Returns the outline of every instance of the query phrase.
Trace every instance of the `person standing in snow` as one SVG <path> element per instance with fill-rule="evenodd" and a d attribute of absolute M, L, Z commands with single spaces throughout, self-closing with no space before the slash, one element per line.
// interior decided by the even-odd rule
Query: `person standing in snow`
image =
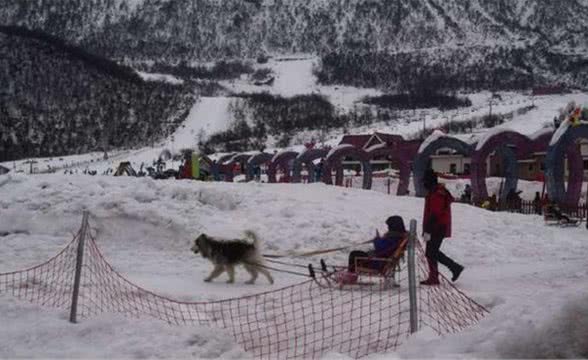
<path fill-rule="evenodd" d="M 452 273 L 452 281 L 456 281 L 465 267 L 457 263 L 440 251 L 441 244 L 444 238 L 451 237 L 451 204 L 454 199 L 447 189 L 441 184 L 439 184 L 437 176 L 431 168 L 426 173 L 423 182 L 423 184 L 428 193 L 425 198 L 425 204 L 423 220 L 423 235 L 426 242 L 426 256 L 429 268 L 429 274 L 428 279 L 421 281 L 421 285 L 435 285 L 439 284 L 438 262 L 449 268 Z"/>
<path fill-rule="evenodd" d="M 535 213 L 541 215 L 542 213 L 542 201 L 539 192 L 535 192 L 535 197 L 533 201 L 533 205 Z"/>

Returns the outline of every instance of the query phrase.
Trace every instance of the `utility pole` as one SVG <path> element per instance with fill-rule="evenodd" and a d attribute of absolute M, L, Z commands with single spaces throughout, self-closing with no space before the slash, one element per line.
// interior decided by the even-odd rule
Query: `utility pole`
<path fill-rule="evenodd" d="M 426 138 L 426 115 L 424 115 L 423 118 L 423 128 L 422 137 L 423 139 Z"/>

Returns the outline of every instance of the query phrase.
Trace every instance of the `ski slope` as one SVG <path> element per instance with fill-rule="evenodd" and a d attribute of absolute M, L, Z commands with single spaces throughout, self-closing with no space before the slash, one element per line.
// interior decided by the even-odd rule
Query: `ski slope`
<path fill-rule="evenodd" d="M 225 285 L 223 276 L 211 284 L 201 281 L 211 269 L 210 263 L 189 251 L 191 240 L 202 232 L 222 237 L 240 237 L 245 228 L 255 230 L 263 241 L 264 252 L 278 253 L 336 247 L 370 239 L 377 229 L 384 231 L 384 220 L 393 213 L 420 220 L 422 215 L 423 199 L 390 196 L 375 192 L 313 184 L 205 183 L 193 181 L 155 181 L 148 178 L 67 176 L 55 175 L 0 175 L 0 238 L 3 250 L 0 259 L 0 272 L 22 269 L 45 261 L 67 244 L 79 226 L 82 208 L 92 213 L 91 221 L 99 246 L 116 270 L 137 284 L 162 295 L 185 301 L 214 300 L 265 291 L 301 281 L 298 276 L 274 272 L 277 284 L 270 286 L 262 278 L 253 286 L 244 285 L 247 275 L 237 269 L 236 285 Z M 457 284 L 460 289 L 492 312 L 478 324 L 458 334 L 439 338 L 426 329 L 418 333 L 393 353 L 377 354 L 371 358 L 509 358 L 556 356 L 586 357 L 588 349 L 585 335 L 588 331 L 588 245 L 585 228 L 567 228 L 545 227 L 542 217 L 489 212 L 462 204 L 453 204 L 453 238 L 446 240 L 442 249 L 467 268 Z M 8 295 L 0 294 L 0 357 L 44 358 L 49 357 L 153 357 L 242 358 L 247 356 L 225 331 L 201 327 L 171 327 L 155 321 L 127 319 L 116 315 L 106 315 L 83 320 L 79 325 L 69 325 L 66 312 L 49 310 L 16 301 Z M 325 256 L 330 263 L 346 263 L 347 252 Z M 345 358 L 332 352 L 327 357 Z"/>
<path fill-rule="evenodd" d="M 229 110 L 229 105 L 232 98 L 222 97 L 200 97 L 198 101 L 192 108 L 184 124 L 181 125 L 174 134 L 172 139 L 167 140 L 166 146 L 170 148 L 174 147 L 197 148 L 198 144 L 198 138 L 200 131 L 205 138 L 217 132 L 220 132 L 228 129 L 231 117 Z"/>

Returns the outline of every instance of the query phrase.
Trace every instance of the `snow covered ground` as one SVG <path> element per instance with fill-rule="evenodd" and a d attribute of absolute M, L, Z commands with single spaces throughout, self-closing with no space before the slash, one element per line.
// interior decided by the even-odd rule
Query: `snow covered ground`
<path fill-rule="evenodd" d="M 242 270 L 237 270 L 237 283 L 228 287 L 223 278 L 213 283 L 202 282 L 212 266 L 189 251 L 191 240 L 201 232 L 228 237 L 239 237 L 245 229 L 255 230 L 263 240 L 265 253 L 279 253 L 340 246 L 369 239 L 391 214 L 401 214 L 407 222 L 411 217 L 421 221 L 423 199 L 389 196 L 376 192 L 314 184 L 205 183 L 192 181 L 156 181 L 148 178 L 64 176 L 54 175 L 0 175 L 0 240 L 3 250 L 0 259 L 0 272 L 22 269 L 40 263 L 53 255 L 71 240 L 71 233 L 79 227 L 82 209 L 91 210 L 91 222 L 98 244 L 111 264 L 126 277 L 141 286 L 174 299 L 190 301 L 219 299 L 273 289 L 300 281 L 295 275 L 275 273 L 276 284 L 271 286 L 260 279 L 253 287 L 242 284 L 246 278 Z M 458 334 L 440 338 L 425 328 L 393 353 L 373 355 L 373 358 L 508 358 L 556 356 L 588 357 L 588 306 L 588 245 L 585 228 L 558 228 L 545 226 L 541 217 L 489 212 L 463 204 L 454 204 L 454 236 L 444 243 L 443 250 L 467 267 L 457 286 L 492 312 L 478 324 Z M 66 322 L 67 314 L 18 302 L 3 293 L 0 298 L 0 357 L 126 357 L 136 358 L 157 357 L 239 358 L 246 356 L 226 332 L 200 327 L 174 327 L 148 320 L 129 320 L 112 314 L 86 319 L 74 326 Z M 335 253 L 327 260 L 344 263 L 347 253 Z"/>

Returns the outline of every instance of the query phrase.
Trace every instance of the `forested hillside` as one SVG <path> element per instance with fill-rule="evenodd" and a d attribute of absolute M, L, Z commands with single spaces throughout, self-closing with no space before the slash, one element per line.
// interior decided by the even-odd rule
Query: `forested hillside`
<path fill-rule="evenodd" d="M 34 32 L 19 28 L 1 27 L 0 32 L 0 132 L 0 161 L 32 156 L 52 156 L 143 144 L 171 132 L 182 121 L 194 100 L 189 86 L 144 81 L 131 69 L 67 44 L 59 39 L 38 31 Z"/>

